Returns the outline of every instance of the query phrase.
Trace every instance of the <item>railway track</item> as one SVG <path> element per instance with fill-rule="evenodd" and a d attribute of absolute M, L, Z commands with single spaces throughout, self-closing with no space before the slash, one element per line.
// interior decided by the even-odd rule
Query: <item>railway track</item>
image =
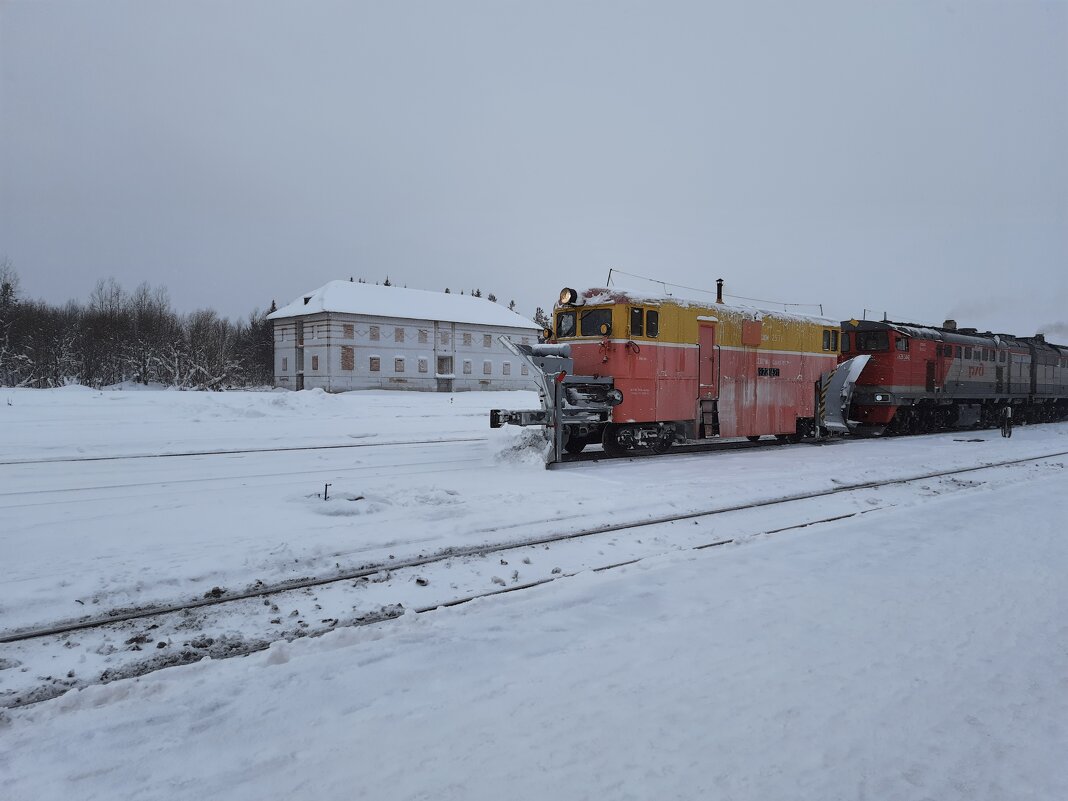
<path fill-rule="evenodd" d="M 339 444 L 236 449 L 228 450 L 210 450 L 114 455 L 20 459 L 0 461 L 0 466 L 11 466 L 132 460 L 251 454 L 263 453 L 329 450 L 400 446 L 431 445 L 443 444 L 485 442 L 487 437 L 460 437 L 409 441 L 405 440 L 395 441 L 349 443 Z"/>
<path fill-rule="evenodd" d="M 1068 456 L 1068 451 L 1057 451 L 1039 455 L 882 480 L 845 484 L 828 489 L 788 495 L 752 502 L 659 516 L 525 539 L 502 541 L 461 548 L 452 548 L 408 559 L 369 564 L 330 575 L 277 582 L 272 584 L 258 583 L 242 591 L 129 610 L 115 610 L 100 616 L 78 620 L 62 621 L 45 626 L 12 631 L 0 636 L 0 644 L 12 644 L 196 610 L 372 577 L 387 571 L 393 572 L 470 556 L 483 556 L 518 549 L 583 539 L 616 532 L 633 531 L 669 523 L 713 517 L 730 513 L 783 505 L 855 492 L 911 483 Z M 420 612 L 548 583 L 571 574 L 561 574 L 536 581 L 489 591 L 416 609 Z M 851 517 L 864 512 L 853 512 L 760 532 L 770 534 Z M 693 546 L 695 550 L 729 544 L 735 540 L 729 537 Z M 620 563 L 594 567 L 594 571 L 611 569 L 639 560 L 629 560 Z"/>
<path fill-rule="evenodd" d="M 569 454 L 561 461 L 550 464 L 550 469 L 557 469 L 571 465 L 592 462 L 623 459 L 671 457 L 675 455 L 746 450 L 759 450 L 780 447 L 789 443 L 769 439 L 752 442 L 743 440 L 731 441 L 720 441 L 709 443 L 685 443 L 673 445 L 668 451 L 656 455 L 637 453 L 611 456 L 600 450 L 584 451 L 578 454 Z M 805 440 L 809 444 L 821 444 L 839 441 L 827 439 L 821 441 Z"/>

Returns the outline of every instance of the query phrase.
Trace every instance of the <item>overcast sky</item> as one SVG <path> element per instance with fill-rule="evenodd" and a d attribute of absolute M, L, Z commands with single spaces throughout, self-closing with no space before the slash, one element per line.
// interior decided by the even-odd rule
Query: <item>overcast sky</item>
<path fill-rule="evenodd" d="M 0 251 L 20 273 L 23 295 L 55 302 L 87 298 L 97 279 L 113 276 L 125 286 L 165 284 L 179 310 L 212 307 L 232 318 L 349 275 L 430 289 L 478 287 L 532 315 L 535 305 L 550 307 L 561 286 L 602 286 L 610 267 L 711 290 L 719 276 L 737 296 L 818 304 L 839 320 L 872 311 L 903 319 L 1032 333 L 1042 325 L 1061 324 L 1060 341 L 1068 341 L 1068 2 L 737 1 L 729 2 L 322 2 L 98 0 L 58 2 L 0 0 Z"/>

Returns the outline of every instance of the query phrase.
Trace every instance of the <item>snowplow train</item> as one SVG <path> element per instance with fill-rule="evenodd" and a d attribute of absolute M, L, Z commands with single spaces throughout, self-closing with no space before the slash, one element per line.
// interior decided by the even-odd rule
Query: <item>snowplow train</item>
<path fill-rule="evenodd" d="M 725 304 L 720 280 L 716 302 L 702 301 L 609 288 L 563 289 L 541 344 L 520 346 L 502 337 L 502 343 L 527 364 L 538 383 L 542 408 L 522 411 L 492 410 L 489 425 L 543 426 L 550 441 L 547 465 L 569 460 L 590 446 L 600 446 L 606 456 L 653 455 L 667 452 L 675 443 L 700 444 L 730 439 L 771 437 L 788 442 L 846 434 L 871 436 L 931 432 L 943 429 L 1058 420 L 1068 416 L 1068 347 L 1047 343 L 1041 335 L 1028 338 L 957 328 L 952 320 L 937 328 L 884 321 L 845 321 Z"/>

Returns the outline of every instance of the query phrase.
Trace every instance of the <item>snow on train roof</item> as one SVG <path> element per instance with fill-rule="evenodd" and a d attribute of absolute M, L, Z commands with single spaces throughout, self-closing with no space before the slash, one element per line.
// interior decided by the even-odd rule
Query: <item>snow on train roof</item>
<path fill-rule="evenodd" d="M 1024 347 L 1029 344 L 1063 350 L 1067 347 L 1046 341 L 1041 334 L 1030 337 L 1001 332 L 997 333 L 990 331 L 981 332 L 972 328 L 948 328 L 885 320 L 883 321 L 866 321 L 880 324 L 911 337 L 943 341 L 955 344 L 969 344 L 987 346 L 992 343 L 996 345 L 1006 344 Z"/>
<path fill-rule="evenodd" d="M 539 330 L 539 326 L 532 321 L 498 303 L 473 296 L 336 280 L 311 292 L 302 294 L 291 303 L 270 314 L 267 319 L 282 319 L 322 312 L 331 312 L 370 315 L 382 317 L 445 321 L 489 326 Z"/>
<path fill-rule="evenodd" d="M 755 319 L 759 319 L 764 316 L 769 316 L 782 320 L 790 320 L 838 328 L 840 322 L 820 315 L 810 315 L 736 304 L 718 303 L 711 297 L 702 299 L 690 298 L 673 294 L 652 294 L 647 290 L 637 290 L 619 287 L 587 289 L 581 293 L 585 303 L 591 305 L 611 303 L 623 301 L 636 303 L 657 304 L 669 302 L 685 308 L 694 307 L 704 308 L 749 316 Z"/>

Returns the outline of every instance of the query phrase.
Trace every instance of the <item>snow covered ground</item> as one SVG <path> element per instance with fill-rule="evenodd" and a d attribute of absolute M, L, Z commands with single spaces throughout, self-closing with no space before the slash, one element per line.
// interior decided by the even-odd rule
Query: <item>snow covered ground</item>
<path fill-rule="evenodd" d="M 132 621 L 105 633 L 62 635 L 43 644 L 0 644 L 0 702 L 42 685 L 85 687 L 49 701 L 0 712 L 0 771 L 9 798 L 695 798 L 1068 798 L 1068 634 L 1066 457 L 1054 457 L 955 476 L 701 518 L 377 573 L 372 579 L 254 600 L 147 627 Z M 487 409 L 531 407 L 534 394 L 96 392 L 69 389 L 45 392 L 0 390 L 0 546 L 6 570 L 0 589 L 0 634 L 117 609 L 172 602 L 410 558 L 451 548 L 474 548 L 871 481 L 1068 452 L 1068 424 L 1019 428 L 1011 440 L 986 432 L 595 463 L 546 472 L 518 430 L 489 431 Z M 208 660 L 101 684 L 100 674 L 210 641 L 271 646 L 242 658 Z M 421 614 L 412 612 L 458 598 L 548 579 L 550 584 Z M 348 623 L 399 605 L 408 613 L 381 623 L 351 628 Z M 358 446 L 325 450 L 265 450 L 340 444 Z M 201 455 L 111 459 L 164 452 Z"/>

